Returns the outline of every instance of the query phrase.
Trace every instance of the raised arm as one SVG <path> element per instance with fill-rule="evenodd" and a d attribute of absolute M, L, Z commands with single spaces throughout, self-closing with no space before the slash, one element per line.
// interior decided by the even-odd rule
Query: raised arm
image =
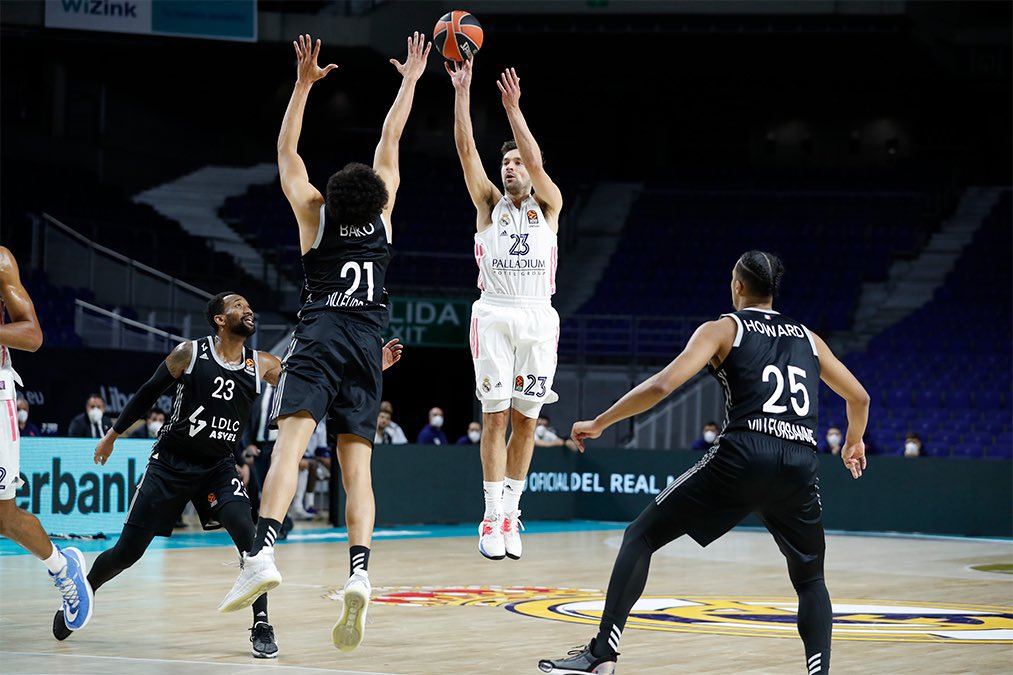
<path fill-rule="evenodd" d="M 821 379 L 836 393 L 845 399 L 848 423 L 845 440 L 841 455 L 844 464 L 856 479 L 860 477 L 866 466 L 865 448 L 863 438 L 867 427 L 870 404 L 870 396 L 858 380 L 836 356 L 819 336 L 813 333 L 821 368 Z"/>
<path fill-rule="evenodd" d="M 462 64 L 454 63 L 453 70 L 448 62 L 444 64 L 455 89 L 455 122 L 454 129 L 455 143 L 464 172 L 467 188 L 477 211 L 476 225 L 480 231 L 491 223 L 491 211 L 502 197 L 502 193 L 489 179 L 482 165 L 474 138 L 470 112 L 470 87 L 473 69 L 473 60 L 467 60 Z"/>
<path fill-rule="evenodd" d="M 33 352 L 39 349 L 43 342 L 43 334 L 31 299 L 21 282 L 18 265 L 14 257 L 6 247 L 0 247 L 0 294 L 10 319 L 10 323 L 0 323 L 0 344 L 11 348 Z"/>
<path fill-rule="evenodd" d="M 570 436 L 583 453 L 585 439 L 596 439 L 610 426 L 624 419 L 651 409 L 706 366 L 711 359 L 722 351 L 726 352 L 734 340 L 736 329 L 731 320 L 718 320 L 705 323 L 696 330 L 683 351 L 666 367 L 637 386 L 592 421 L 581 421 L 574 424 Z"/>
<path fill-rule="evenodd" d="M 513 132 L 518 151 L 530 177 L 536 196 L 553 230 L 558 229 L 558 217 L 563 204 L 561 192 L 544 170 L 541 151 L 531 132 L 519 107 L 521 93 L 519 84 L 520 80 L 513 68 L 503 72 L 497 84 L 502 95 L 502 101 Z"/>
<path fill-rule="evenodd" d="M 298 145 L 306 102 L 313 83 L 327 75 L 330 71 L 338 67 L 332 63 L 322 69 L 317 66 L 317 60 L 321 45 L 319 38 L 313 45 L 310 35 L 300 35 L 297 41 L 293 42 L 298 61 L 297 72 L 297 81 L 282 123 L 277 145 L 279 173 L 282 188 L 293 210 L 299 226 L 301 253 L 306 254 L 315 239 L 319 223 L 319 208 L 325 201 L 320 192 L 310 184 L 307 170 L 298 152 Z"/>
<path fill-rule="evenodd" d="M 391 223 L 390 219 L 400 181 L 399 170 L 399 142 L 412 107 L 416 83 L 423 74 L 432 43 L 426 44 L 424 35 L 417 32 L 407 38 L 408 51 L 406 60 L 403 64 L 394 59 L 389 59 L 403 78 L 398 93 L 384 121 L 381 138 L 374 155 L 373 169 L 379 174 L 387 189 L 389 197 L 383 213 L 389 227 Z"/>

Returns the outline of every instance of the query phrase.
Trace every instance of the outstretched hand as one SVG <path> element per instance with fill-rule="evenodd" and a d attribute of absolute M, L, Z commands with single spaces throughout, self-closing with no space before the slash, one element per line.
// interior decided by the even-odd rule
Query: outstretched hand
<path fill-rule="evenodd" d="M 403 64 L 394 59 L 390 59 L 390 62 L 405 79 L 418 80 L 424 71 L 432 43 L 426 43 L 424 34 L 416 32 L 407 38 L 408 54 Z"/>
<path fill-rule="evenodd" d="M 578 421 L 573 424 L 571 431 L 570 436 L 576 447 L 582 454 L 585 450 L 585 440 L 595 439 L 599 437 L 604 430 L 599 428 L 595 421 Z"/>
<path fill-rule="evenodd" d="M 473 59 L 469 59 L 463 62 L 454 62 L 452 70 L 450 62 L 444 62 L 445 68 L 450 76 L 453 86 L 458 89 L 467 91 L 470 87 L 473 69 Z"/>
<path fill-rule="evenodd" d="M 399 338 L 393 338 L 382 347 L 382 370 L 386 370 L 399 361 L 401 357 L 404 345 L 399 343 Z"/>
<path fill-rule="evenodd" d="M 519 106 L 519 100 L 521 95 L 520 84 L 520 78 L 518 77 L 514 68 L 509 68 L 503 72 L 500 78 L 496 83 L 502 95 L 502 102 L 505 108 L 515 108 Z"/>
<path fill-rule="evenodd" d="M 859 440 L 858 442 L 846 446 L 840 454 L 845 466 L 851 473 L 854 479 L 860 478 L 867 464 L 865 453 L 865 446 L 863 441 Z"/>
<path fill-rule="evenodd" d="M 322 41 L 317 39 L 314 46 L 310 34 L 301 35 L 293 43 L 298 59 L 297 72 L 297 81 L 311 84 L 324 77 L 332 70 L 339 67 L 335 64 L 328 64 L 325 68 L 320 68 L 317 63 Z"/>

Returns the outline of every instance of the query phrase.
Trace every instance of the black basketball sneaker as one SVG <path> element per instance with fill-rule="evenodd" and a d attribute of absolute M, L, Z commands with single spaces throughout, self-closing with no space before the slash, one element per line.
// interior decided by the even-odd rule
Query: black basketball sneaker
<path fill-rule="evenodd" d="M 273 626 L 265 622 L 261 621 L 255 624 L 251 629 L 252 654 L 258 658 L 277 658 L 279 651 L 274 635 Z"/>

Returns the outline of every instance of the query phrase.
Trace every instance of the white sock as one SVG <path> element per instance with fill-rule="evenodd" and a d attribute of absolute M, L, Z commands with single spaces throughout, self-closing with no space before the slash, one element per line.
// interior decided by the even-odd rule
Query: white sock
<path fill-rule="evenodd" d="M 483 481 L 483 488 L 485 500 L 485 517 L 488 518 L 503 512 L 504 481 Z"/>
<path fill-rule="evenodd" d="M 304 505 L 304 509 L 308 510 L 310 508 L 314 506 L 315 497 L 315 493 L 309 492 L 305 493 Z"/>
<path fill-rule="evenodd" d="M 506 514 L 511 514 L 519 509 L 519 502 L 523 491 L 525 480 L 516 480 L 506 476 L 504 481 L 503 502 L 503 512 Z"/>
<path fill-rule="evenodd" d="M 67 562 L 62 552 L 54 544 L 52 554 L 47 558 L 42 561 L 53 575 L 58 574 L 66 567 Z"/>

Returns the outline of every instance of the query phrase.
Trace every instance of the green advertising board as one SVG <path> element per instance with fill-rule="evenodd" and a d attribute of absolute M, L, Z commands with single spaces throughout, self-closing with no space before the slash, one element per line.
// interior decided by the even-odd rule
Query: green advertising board
<path fill-rule="evenodd" d="M 407 346 L 437 347 L 459 347 L 466 348 L 469 343 L 469 326 L 472 300 L 465 298 L 445 298 L 406 296 L 392 296 L 390 306 L 390 326 L 387 332 L 387 338 L 397 337 Z"/>

